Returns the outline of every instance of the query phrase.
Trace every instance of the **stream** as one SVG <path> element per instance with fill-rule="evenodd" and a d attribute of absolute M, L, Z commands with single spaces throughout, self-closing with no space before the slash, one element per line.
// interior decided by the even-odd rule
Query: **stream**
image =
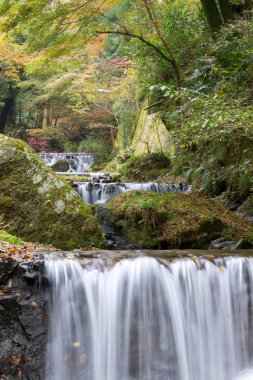
<path fill-rule="evenodd" d="M 101 253 L 76 252 L 60 255 L 47 255 L 45 262 L 45 272 L 50 284 L 49 319 L 49 327 L 46 354 L 46 380 L 253 380 L 253 262 L 253 251 L 232 253 L 208 251 L 109 251 Z M 91 182 L 76 182 L 71 184 L 86 204 L 103 203 L 117 195 L 130 190 L 164 192 L 189 192 L 191 187 L 186 184 L 173 184 L 126 182 L 113 182 L 107 173 L 87 173 L 93 162 L 93 157 L 87 154 L 56 154 L 50 153 L 41 157 L 50 167 L 60 160 L 65 160 L 69 165 L 69 170 L 61 175 L 86 175 L 91 177 Z"/>
<path fill-rule="evenodd" d="M 65 161 L 68 163 L 69 167 L 68 171 L 64 172 L 57 172 L 58 175 L 67 176 L 71 175 L 78 176 L 83 176 L 90 177 L 90 182 L 81 182 L 77 181 L 72 184 L 75 189 L 85 203 L 90 205 L 100 203 L 104 203 L 109 200 L 122 193 L 135 190 L 143 192 L 148 191 L 153 191 L 158 193 L 177 192 L 188 193 L 192 187 L 184 183 L 177 184 L 175 183 L 166 184 L 153 182 L 144 183 L 134 182 L 115 182 L 110 179 L 110 173 L 98 172 L 89 172 L 86 170 L 90 169 L 94 161 L 93 157 L 89 154 L 85 153 L 46 153 L 39 156 L 45 162 L 47 166 L 52 167 L 59 161 Z"/>
<path fill-rule="evenodd" d="M 46 376 L 46 380 L 124 380 L 244 380 L 252 379 L 253 339 L 253 259 L 248 257 L 228 256 L 213 256 L 211 251 L 188 254 L 158 251 L 152 252 L 124 252 L 116 253 L 111 252 L 96 259 L 82 258 L 51 258 L 46 261 L 46 270 L 52 289 L 49 317 L 50 322 Z"/>

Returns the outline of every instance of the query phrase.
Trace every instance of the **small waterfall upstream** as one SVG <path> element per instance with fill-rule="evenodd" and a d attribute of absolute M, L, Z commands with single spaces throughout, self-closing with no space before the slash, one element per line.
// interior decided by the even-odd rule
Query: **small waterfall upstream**
<path fill-rule="evenodd" d="M 253 262 L 252 258 L 232 257 L 210 261 L 206 259 L 178 259 L 172 262 L 164 259 L 157 259 L 150 257 L 140 257 L 132 259 L 124 259 L 113 265 L 105 265 L 102 260 L 89 260 L 82 266 L 79 261 L 67 259 L 48 260 L 46 264 L 47 273 L 52 286 L 52 302 L 50 314 L 50 328 L 47 358 L 47 380 L 252 380 L 253 352 Z"/>
<path fill-rule="evenodd" d="M 186 193 L 190 190 L 190 186 L 186 184 L 179 184 L 181 185 L 173 184 L 145 183 L 97 183 L 88 182 L 84 183 L 78 183 L 77 191 L 85 203 L 90 204 L 103 203 L 112 198 L 122 193 L 135 190 L 142 191 L 153 191 L 158 193 L 175 192 L 182 192 Z"/>
<path fill-rule="evenodd" d="M 57 162 L 61 161 L 65 161 L 68 163 L 69 167 L 68 173 L 77 174 L 75 173 L 81 174 L 87 171 L 92 165 L 94 160 L 92 155 L 84 153 L 44 153 L 46 154 L 41 154 L 40 157 L 46 164 L 46 165 L 50 167 L 54 166 Z"/>

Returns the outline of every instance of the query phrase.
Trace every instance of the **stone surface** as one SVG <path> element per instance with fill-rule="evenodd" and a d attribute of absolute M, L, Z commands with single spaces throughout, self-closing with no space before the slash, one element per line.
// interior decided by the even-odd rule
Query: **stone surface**
<path fill-rule="evenodd" d="M 250 220 L 253 220 L 253 194 L 251 194 L 244 202 L 239 208 L 238 211 L 242 214 L 247 218 Z"/>
<path fill-rule="evenodd" d="M 100 228 L 94 216 L 91 208 L 83 203 L 81 199 L 68 183 L 60 178 L 39 159 L 32 149 L 27 146 L 23 141 L 9 138 L 0 134 L 0 215 L 4 213 L 4 224 L 10 224 L 7 231 L 18 236 L 27 241 L 46 243 L 50 243 L 57 247 L 65 249 L 78 248 L 84 246 L 100 246 L 104 244 L 104 239 Z"/>
<path fill-rule="evenodd" d="M 229 211 L 210 200 L 192 195 L 176 193 L 157 194 L 152 192 L 148 193 L 143 193 L 134 191 L 122 194 L 106 203 L 96 207 L 96 211 L 97 217 L 103 227 L 105 235 L 109 241 L 110 247 L 115 248 L 127 249 L 134 248 L 156 248 L 160 249 L 177 248 L 208 248 L 212 241 L 221 237 L 225 238 L 219 243 L 227 247 L 232 248 L 240 240 L 248 241 L 250 243 L 253 239 L 253 225 L 237 215 Z"/>
<path fill-rule="evenodd" d="M 11 261 L 0 261 L 0 380 L 13 380 L 18 378 L 26 380 L 44 380 L 45 355 L 47 332 L 47 284 L 43 278 L 43 262 L 32 262 L 28 264 L 18 263 Z"/>

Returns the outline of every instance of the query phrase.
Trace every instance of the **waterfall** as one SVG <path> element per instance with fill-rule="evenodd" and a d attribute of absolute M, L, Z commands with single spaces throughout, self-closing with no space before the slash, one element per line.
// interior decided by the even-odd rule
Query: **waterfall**
<path fill-rule="evenodd" d="M 139 257 L 134 259 L 124 259 L 113 265 L 104 265 L 98 260 L 93 260 L 93 264 L 81 265 L 79 261 L 64 259 L 47 261 L 46 266 L 47 272 L 52 288 L 52 302 L 50 314 L 50 328 L 47 358 L 47 380 L 252 380 L 253 334 L 252 314 L 253 300 L 253 259 L 239 257 L 218 259 L 211 262 L 205 259 L 179 259 L 173 262 L 149 257 Z"/>
<path fill-rule="evenodd" d="M 186 193 L 190 190 L 190 186 L 185 184 L 178 185 L 176 184 L 170 184 L 148 183 L 94 183 L 88 182 L 86 183 L 79 183 L 77 189 L 79 194 L 85 203 L 90 204 L 99 203 L 103 203 L 119 194 L 129 191 L 135 190 L 142 191 L 153 191 L 158 193 L 175 192 L 182 192 Z"/>
<path fill-rule="evenodd" d="M 50 167 L 54 166 L 57 162 L 61 161 L 65 161 L 68 163 L 69 167 L 68 173 L 71 173 L 70 172 L 75 174 L 79 173 L 80 174 L 85 172 L 92 166 L 93 162 L 93 156 L 83 153 L 47 153 L 45 154 L 41 154 L 40 157 L 46 164 L 46 165 Z"/>

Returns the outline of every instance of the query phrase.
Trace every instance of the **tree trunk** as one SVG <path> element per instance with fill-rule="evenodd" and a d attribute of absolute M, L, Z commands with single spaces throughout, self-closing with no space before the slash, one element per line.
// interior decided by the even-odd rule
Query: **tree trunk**
<path fill-rule="evenodd" d="M 51 126 L 51 110 L 49 106 L 46 110 L 46 126 L 49 127 Z"/>
<path fill-rule="evenodd" d="M 10 87 L 8 96 L 5 100 L 4 106 L 2 108 L 0 112 L 0 133 L 4 134 L 8 117 L 15 103 L 15 94 L 13 89 L 11 88 Z"/>
<path fill-rule="evenodd" d="M 233 16 L 232 8 L 230 4 L 229 0 L 219 0 L 219 5 L 223 20 L 225 24 L 234 19 L 234 14 Z"/>
<path fill-rule="evenodd" d="M 223 21 L 217 5 L 215 0 L 201 0 L 201 3 L 207 20 L 210 30 L 212 34 L 216 33 L 223 25 Z"/>
<path fill-rule="evenodd" d="M 55 117 L 54 126 L 55 128 L 57 125 L 58 120 L 59 116 L 58 115 Z"/>

